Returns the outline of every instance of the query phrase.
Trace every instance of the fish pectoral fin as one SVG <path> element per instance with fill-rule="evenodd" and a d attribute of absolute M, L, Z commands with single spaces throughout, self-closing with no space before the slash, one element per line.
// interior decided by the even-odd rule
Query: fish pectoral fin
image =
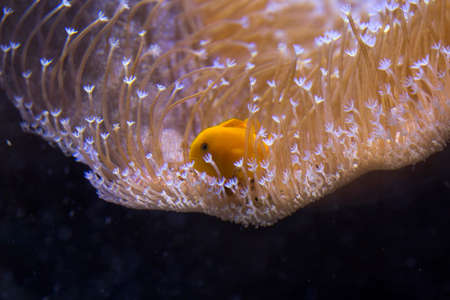
<path fill-rule="evenodd" d="M 219 124 L 218 126 L 223 127 L 244 128 L 246 128 L 246 122 L 243 121 L 238 119 L 233 118 Z"/>
<path fill-rule="evenodd" d="M 239 159 L 243 158 L 244 154 L 244 150 L 239 148 L 235 148 L 231 149 L 232 156 L 235 157 L 239 157 Z"/>
<path fill-rule="evenodd" d="M 232 176 L 235 177 L 242 183 L 246 182 L 246 177 L 244 172 L 242 169 L 235 166 L 233 166 L 233 169 Z M 245 150 L 241 148 L 235 148 L 230 150 L 233 157 L 236 160 L 232 163 L 234 164 L 235 162 L 240 160 L 244 158 Z M 243 163 L 244 166 L 247 164 Z"/>

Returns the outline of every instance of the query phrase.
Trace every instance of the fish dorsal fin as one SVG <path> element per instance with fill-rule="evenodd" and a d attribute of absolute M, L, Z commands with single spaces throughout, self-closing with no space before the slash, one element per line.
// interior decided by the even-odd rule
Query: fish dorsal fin
<path fill-rule="evenodd" d="M 246 128 L 246 121 L 248 120 L 243 121 L 238 119 L 233 118 L 219 124 L 218 126 L 223 127 L 227 127 L 242 128 Z"/>

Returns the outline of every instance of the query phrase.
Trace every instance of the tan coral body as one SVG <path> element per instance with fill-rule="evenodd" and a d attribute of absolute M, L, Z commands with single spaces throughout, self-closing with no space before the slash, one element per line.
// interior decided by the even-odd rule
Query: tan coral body
<path fill-rule="evenodd" d="M 370 170 L 396 168 L 422 160 L 445 147 L 450 135 L 450 9 L 446 0 L 412 3 L 405 1 L 381 2 L 377 11 L 367 12 L 357 3 L 339 10 L 340 5 L 330 1 L 131 1 L 92 1 L 53 2 L 45 1 L 25 3 L 9 0 L 0 23 L 1 65 L 1 84 L 21 113 L 25 127 L 57 145 L 65 152 L 91 167 L 87 177 L 103 199 L 132 208 L 202 212 L 245 225 L 269 225 Z M 259 161 L 252 185 L 197 174 L 189 160 L 189 146 L 199 132 L 229 118 L 258 120 L 260 126 L 254 140 L 268 147 L 267 159 Z M 245 168 L 252 162 L 242 161 Z"/>

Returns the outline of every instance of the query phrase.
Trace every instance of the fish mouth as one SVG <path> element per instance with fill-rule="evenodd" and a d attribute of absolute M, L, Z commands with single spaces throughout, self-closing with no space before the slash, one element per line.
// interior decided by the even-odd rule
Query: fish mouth
<path fill-rule="evenodd" d="M 204 162 L 204 156 L 189 156 L 189 162 L 193 162 L 195 163 L 196 161 L 200 161 Z M 214 160 L 214 157 L 211 158 Z"/>

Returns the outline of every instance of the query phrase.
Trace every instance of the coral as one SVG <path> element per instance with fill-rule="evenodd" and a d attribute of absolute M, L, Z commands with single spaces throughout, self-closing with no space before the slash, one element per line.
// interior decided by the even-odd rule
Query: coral
<path fill-rule="evenodd" d="M 140 1 L 89 1 L 36 1 L 29 3 L 7 1 L 0 24 L 1 62 L 1 85 L 21 113 L 24 128 L 40 135 L 92 169 L 86 176 L 104 200 L 133 208 L 201 212 L 246 225 L 269 225 L 365 173 L 378 169 L 393 169 L 415 163 L 444 148 L 450 134 L 450 8 L 446 0 L 373 2 L 369 5 L 311 1 L 146 0 Z M 258 162 L 247 159 L 236 162 L 237 167 L 265 170 L 246 182 L 208 176 L 195 170 L 188 158 L 189 144 L 201 130 L 231 118 L 248 119 L 249 124 L 258 124 L 257 139 L 269 147 L 268 159 Z"/>

